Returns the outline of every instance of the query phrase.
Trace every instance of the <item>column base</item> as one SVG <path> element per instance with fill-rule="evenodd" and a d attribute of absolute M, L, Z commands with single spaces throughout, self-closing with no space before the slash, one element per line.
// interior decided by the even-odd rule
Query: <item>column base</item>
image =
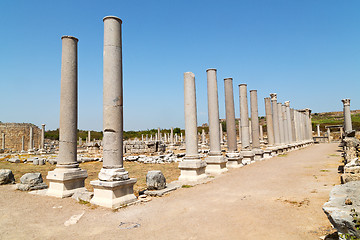
<path fill-rule="evenodd" d="M 263 160 L 264 156 L 264 151 L 262 149 L 256 148 L 257 149 L 253 149 L 252 151 L 254 154 L 254 161 L 258 161 Z"/>
<path fill-rule="evenodd" d="M 30 155 L 35 154 L 35 151 L 33 149 L 29 149 L 28 152 L 28 154 L 32 154 Z"/>
<path fill-rule="evenodd" d="M 242 161 L 242 157 L 241 153 L 237 152 L 232 152 L 234 153 L 226 153 L 227 159 L 226 167 L 229 168 L 239 168 L 243 166 Z"/>
<path fill-rule="evenodd" d="M 57 168 L 54 170 L 48 172 L 47 178 L 50 182 L 48 192 L 47 190 L 47 195 L 50 196 L 61 198 L 69 197 L 73 195 L 77 191 L 83 189 L 85 190 L 84 181 L 88 176 L 87 171 L 79 168 Z"/>
<path fill-rule="evenodd" d="M 242 162 L 243 165 L 247 165 L 250 164 L 254 162 L 254 153 L 250 150 L 242 150 L 241 153 L 243 157 Z"/>
<path fill-rule="evenodd" d="M 206 165 L 207 165 L 205 161 L 200 160 L 200 158 L 191 158 L 188 160 L 186 160 L 186 156 L 183 161 L 179 163 L 179 168 L 181 171 L 180 178 L 179 176 L 179 181 L 190 182 L 194 182 L 207 178 L 205 171 Z"/>
<path fill-rule="evenodd" d="M 207 174 L 220 174 L 225 172 L 229 170 L 226 167 L 227 160 L 221 155 L 209 155 L 205 160 L 207 164 L 205 172 Z"/>
<path fill-rule="evenodd" d="M 133 186 L 138 180 L 134 178 L 130 178 L 130 179 L 118 181 L 106 181 L 96 180 L 89 182 L 94 188 L 94 196 L 89 203 L 93 204 L 108 208 L 116 209 L 120 207 L 133 202 L 137 200 L 136 196 L 133 193 Z"/>
<path fill-rule="evenodd" d="M 264 150 L 264 154 L 263 155 L 264 159 L 267 159 L 272 157 L 272 155 L 271 155 L 273 150 L 271 148 L 267 148 L 265 149 Z"/>

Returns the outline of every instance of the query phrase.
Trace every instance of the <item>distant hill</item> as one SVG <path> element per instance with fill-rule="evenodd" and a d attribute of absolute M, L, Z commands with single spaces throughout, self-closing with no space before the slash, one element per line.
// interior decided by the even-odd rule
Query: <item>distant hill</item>
<path fill-rule="evenodd" d="M 334 125 L 342 125 L 343 123 L 343 112 L 324 112 L 322 113 L 312 113 L 312 122 L 313 130 L 316 130 L 316 125 L 320 123 L 320 129 L 325 132 L 325 126 Z M 353 110 L 351 111 L 352 119 L 352 126 L 354 130 L 359 131 L 360 131 L 360 110 Z"/>

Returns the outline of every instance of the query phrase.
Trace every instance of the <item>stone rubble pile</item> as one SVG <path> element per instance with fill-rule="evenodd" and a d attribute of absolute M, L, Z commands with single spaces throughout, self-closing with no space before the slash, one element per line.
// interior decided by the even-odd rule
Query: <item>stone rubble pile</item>
<path fill-rule="evenodd" d="M 165 155 L 151 156 L 142 155 L 134 156 L 128 156 L 124 157 L 124 160 L 127 161 L 143 163 L 148 164 L 163 164 L 167 163 L 178 162 L 182 161 L 183 158 L 180 156 L 183 156 L 183 154 L 174 155 L 173 153 L 170 153 Z"/>

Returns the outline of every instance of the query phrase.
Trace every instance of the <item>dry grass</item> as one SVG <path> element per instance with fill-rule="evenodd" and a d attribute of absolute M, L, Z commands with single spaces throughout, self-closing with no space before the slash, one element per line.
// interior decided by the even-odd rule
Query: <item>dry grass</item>
<path fill-rule="evenodd" d="M 137 196 L 139 191 L 146 189 L 146 175 L 148 171 L 153 170 L 160 170 L 164 175 L 168 183 L 172 181 L 177 180 L 180 175 L 180 171 L 178 167 L 178 163 L 160 164 L 143 164 L 135 162 L 124 162 L 124 168 L 128 171 L 131 178 L 137 178 L 137 182 L 134 187 L 134 191 Z M 45 184 L 50 184 L 46 178 L 48 171 L 54 170 L 56 166 L 48 164 L 40 166 L 38 165 L 19 163 L 17 164 L 8 162 L 4 160 L 0 160 L 0 169 L 11 169 L 15 177 L 16 183 L 20 182 L 20 178 L 23 174 L 31 172 L 39 172 L 42 174 Z M 87 170 L 88 177 L 85 181 L 85 186 L 89 191 L 93 191 L 93 187 L 90 185 L 90 181 L 98 179 L 98 174 L 102 166 L 102 162 L 88 162 L 86 163 L 81 163 L 80 168 Z"/>

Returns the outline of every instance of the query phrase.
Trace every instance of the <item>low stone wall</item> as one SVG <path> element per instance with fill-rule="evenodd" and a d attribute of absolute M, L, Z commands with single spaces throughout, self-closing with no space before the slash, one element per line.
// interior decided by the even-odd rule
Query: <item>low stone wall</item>
<path fill-rule="evenodd" d="M 3 134 L 1 133 L 5 133 L 5 149 L 9 151 L 21 151 L 22 143 L 22 136 L 24 136 L 24 150 L 26 151 L 29 149 L 30 127 L 33 127 L 33 133 L 34 147 L 37 148 L 39 147 L 41 139 L 41 129 L 36 126 L 36 125 L 29 123 L 0 123 L 0 148 L 2 148 L 2 138 Z"/>
<path fill-rule="evenodd" d="M 166 148 L 166 145 L 163 143 L 159 141 L 150 141 L 146 142 L 136 141 L 124 141 L 124 153 L 139 154 L 151 153 L 160 152 L 165 152 Z"/>

